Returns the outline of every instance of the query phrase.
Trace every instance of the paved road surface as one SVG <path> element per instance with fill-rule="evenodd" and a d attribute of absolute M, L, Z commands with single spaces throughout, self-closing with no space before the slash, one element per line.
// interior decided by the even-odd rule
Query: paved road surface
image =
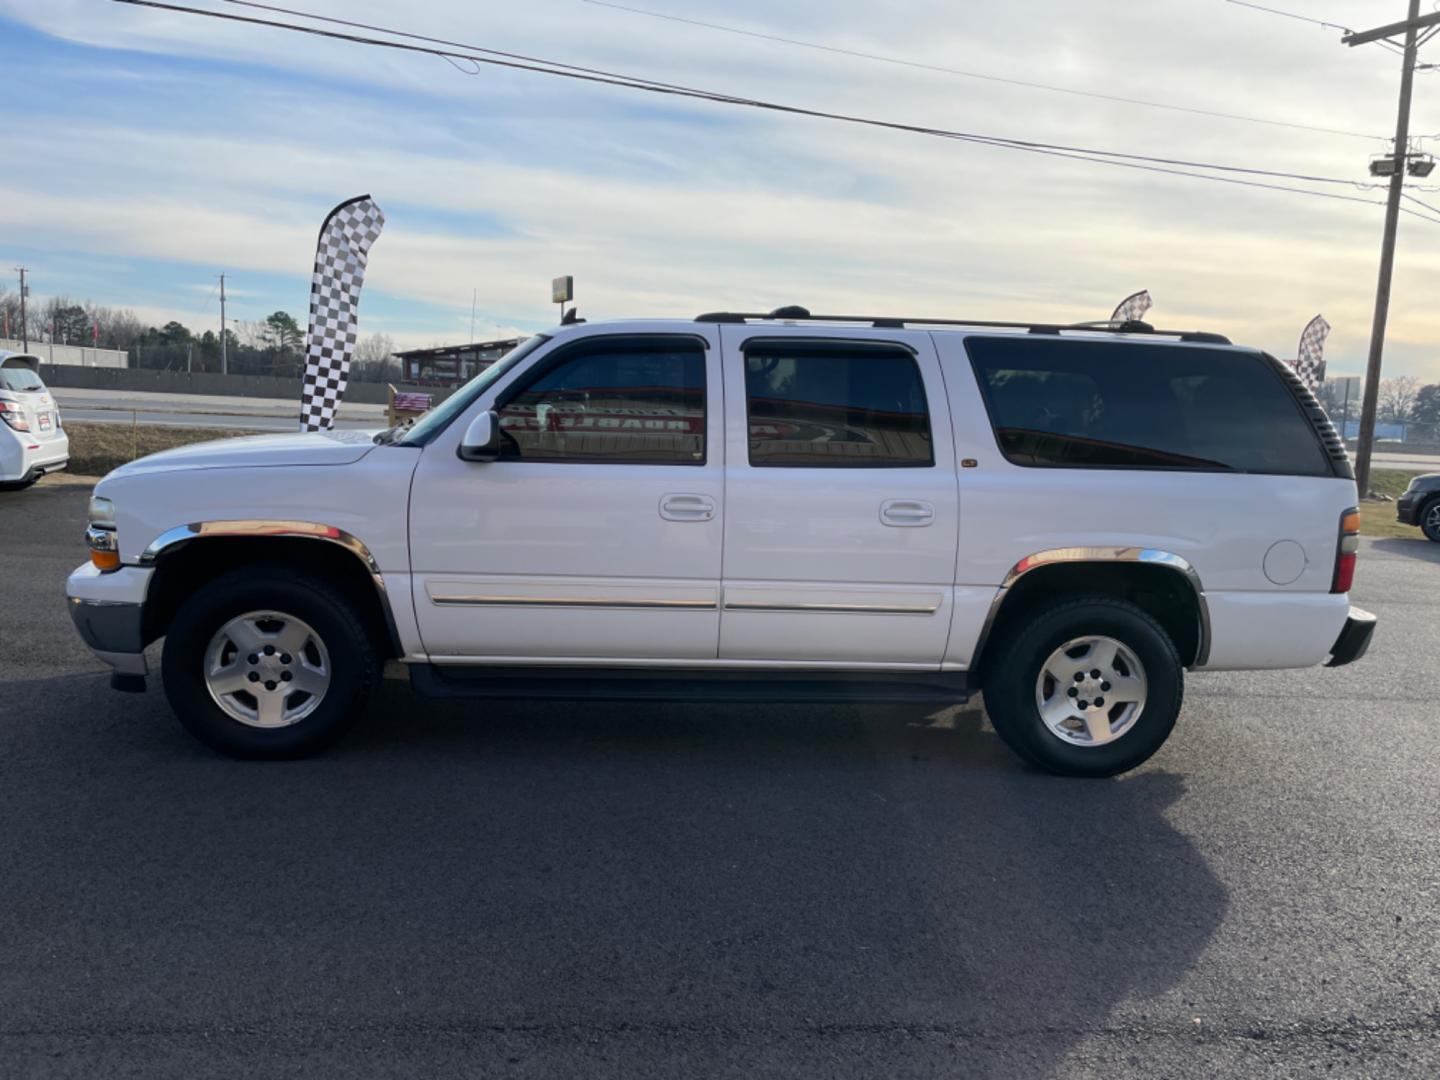
<path fill-rule="evenodd" d="M 1191 677 L 1186 712 L 1171 742 L 1146 768 L 1114 781 L 1062 781 L 1026 771 L 970 709 L 927 716 L 915 709 L 421 704 L 392 681 L 349 739 L 327 757 L 301 763 L 243 764 L 212 756 L 177 728 L 158 689 L 138 697 L 114 694 L 67 624 L 59 583 L 80 556 L 85 489 L 58 476 L 0 504 L 0 1076 L 166 1076 L 865 1077 L 1434 1077 L 1440 1074 L 1440 719 L 1435 704 L 1440 646 L 1440 546 L 1417 540 L 1364 540 L 1356 597 L 1382 617 L 1372 656 L 1349 669 Z"/>
<path fill-rule="evenodd" d="M 158 425 L 239 428 L 261 431 L 294 431 L 298 422 L 298 403 L 284 399 L 249 398 L 233 396 L 136 392 L 90 389 L 54 388 L 53 392 L 65 419 L 76 421 Z M 347 403 L 340 409 L 338 426 L 348 428 L 380 428 L 385 426 L 385 407 L 380 405 Z"/>
<path fill-rule="evenodd" d="M 105 409 L 63 408 L 62 419 L 68 422 L 114 423 L 128 425 L 137 422 L 142 425 L 231 429 L 258 432 L 292 432 L 298 430 L 298 411 L 292 409 L 292 414 L 284 417 L 250 414 L 154 411 Z M 380 429 L 386 426 L 383 417 L 375 420 L 340 418 L 335 425 L 340 428 L 355 429 Z"/>

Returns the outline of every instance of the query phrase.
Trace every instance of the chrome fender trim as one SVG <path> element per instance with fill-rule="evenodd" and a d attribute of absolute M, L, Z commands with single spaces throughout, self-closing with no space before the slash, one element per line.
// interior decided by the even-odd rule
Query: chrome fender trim
<path fill-rule="evenodd" d="M 1191 667 L 1203 667 L 1209 656 L 1211 631 L 1207 600 L 1200 577 L 1191 564 L 1181 556 L 1161 549 L 1131 546 L 1127 547 L 1077 547 L 1050 549 L 1025 556 L 1009 570 L 991 602 L 969 667 L 973 669 L 981 656 L 1002 604 L 1010 589 L 1025 574 L 1040 567 L 1059 563 L 1082 562 L 1104 562 L 1141 563 L 1161 566 L 1181 574 L 1190 586 L 1195 596 L 1200 619 L 1199 638 L 1196 657 Z"/>
<path fill-rule="evenodd" d="M 144 549 L 138 559 L 138 566 L 153 568 L 162 554 L 197 539 L 220 537 L 266 538 L 308 538 L 338 545 L 360 559 L 365 566 L 377 591 L 391 641 L 401 656 L 404 652 L 392 611 L 390 600 L 378 564 L 369 548 L 353 534 L 327 524 L 294 520 L 237 519 L 193 523 L 172 528 L 160 534 Z"/>
<path fill-rule="evenodd" d="M 138 566 L 153 566 L 162 553 L 194 539 L 219 536 L 238 537 L 296 537 L 317 539 L 341 545 L 362 560 L 383 591 L 378 564 L 367 546 L 355 536 L 333 526 L 312 522 L 284 520 L 238 519 L 195 523 L 175 527 L 164 532 L 154 539 L 139 556 Z"/>

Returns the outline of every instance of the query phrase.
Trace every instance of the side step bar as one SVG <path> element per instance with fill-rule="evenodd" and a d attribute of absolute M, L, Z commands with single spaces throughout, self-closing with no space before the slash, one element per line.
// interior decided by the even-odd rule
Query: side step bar
<path fill-rule="evenodd" d="M 498 700 L 704 702 L 907 703 L 949 705 L 965 703 L 971 694 L 966 673 L 923 672 L 908 676 L 898 673 L 684 669 L 652 669 L 513 667 L 410 664 L 411 687 L 417 694 L 432 698 L 480 698 Z"/>

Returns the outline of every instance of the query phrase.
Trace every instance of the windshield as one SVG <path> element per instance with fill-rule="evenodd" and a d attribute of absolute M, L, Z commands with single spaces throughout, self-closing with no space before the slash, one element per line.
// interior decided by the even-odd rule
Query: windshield
<path fill-rule="evenodd" d="M 14 366 L 0 367 L 0 389 L 16 392 L 36 392 L 45 390 L 44 384 L 37 374 L 26 367 Z"/>
<path fill-rule="evenodd" d="M 437 406 L 424 414 L 397 441 L 397 445 L 423 445 L 440 432 L 458 415 L 466 410 L 484 391 L 526 356 L 551 339 L 548 335 L 538 334 L 527 339 L 489 367 L 462 386 Z"/>

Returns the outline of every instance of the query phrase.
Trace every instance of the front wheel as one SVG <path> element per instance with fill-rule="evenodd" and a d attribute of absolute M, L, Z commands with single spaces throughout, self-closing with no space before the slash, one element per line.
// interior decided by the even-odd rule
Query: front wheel
<path fill-rule="evenodd" d="M 996 660 L 983 686 L 986 708 L 998 735 L 1023 758 L 1040 768 L 1063 776 L 1113 776 L 1138 766 L 1155 753 L 1173 729 L 1183 698 L 1183 667 L 1168 635 L 1148 614 L 1127 602 L 1097 597 L 1060 602 L 1042 609 L 1011 629 L 994 644 Z"/>
<path fill-rule="evenodd" d="M 1429 541 L 1440 543 L 1440 498 L 1433 498 L 1423 509 L 1419 519 L 1422 532 Z"/>
<path fill-rule="evenodd" d="M 249 568 L 228 573 L 201 588 L 183 604 L 168 629 L 162 659 L 164 690 L 181 723 L 192 735 L 221 753 L 242 758 L 294 758 L 318 752 L 340 738 L 349 727 L 377 679 L 379 659 L 355 607 L 326 583 L 279 568 Z"/>

